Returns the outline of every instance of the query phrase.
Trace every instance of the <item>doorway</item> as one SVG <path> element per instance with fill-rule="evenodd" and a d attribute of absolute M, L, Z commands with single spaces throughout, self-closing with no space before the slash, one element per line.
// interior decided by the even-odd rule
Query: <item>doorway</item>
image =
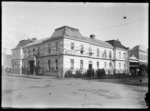
<path fill-rule="evenodd" d="M 89 61 L 89 69 L 92 70 L 92 61 Z"/>
<path fill-rule="evenodd" d="M 33 74 L 34 70 L 34 60 L 33 60 L 29 61 L 30 74 Z"/>

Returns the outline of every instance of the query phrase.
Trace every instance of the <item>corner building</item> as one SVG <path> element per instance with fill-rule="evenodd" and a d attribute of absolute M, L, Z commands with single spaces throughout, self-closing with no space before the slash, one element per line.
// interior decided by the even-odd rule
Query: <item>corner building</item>
<path fill-rule="evenodd" d="M 91 37 L 86 37 L 82 36 L 78 29 L 66 26 L 62 26 L 64 27 L 57 28 L 54 32 L 50 38 L 47 38 L 30 43 L 23 48 L 24 52 L 24 68 L 28 68 L 33 69 L 33 74 L 35 74 L 34 72 L 34 68 L 36 67 L 38 71 L 39 74 L 50 75 L 55 75 L 60 77 L 64 77 L 66 72 L 70 69 L 74 74 L 77 70 L 81 70 L 83 73 L 92 68 L 92 69 L 96 70 L 101 68 L 105 68 L 106 74 L 114 74 L 115 63 L 114 60 L 114 48 L 110 43 L 95 39 L 94 35 L 89 36 Z"/>

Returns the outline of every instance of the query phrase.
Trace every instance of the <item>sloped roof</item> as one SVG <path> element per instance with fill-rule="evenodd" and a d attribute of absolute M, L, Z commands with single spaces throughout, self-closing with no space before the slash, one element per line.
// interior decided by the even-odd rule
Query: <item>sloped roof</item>
<path fill-rule="evenodd" d="M 128 59 L 138 61 L 138 59 L 133 55 Z"/>
<path fill-rule="evenodd" d="M 99 46 L 103 47 L 112 48 L 114 47 L 110 44 L 106 42 L 100 40 L 94 39 L 93 39 L 86 37 L 82 36 L 78 29 L 66 26 L 65 26 L 55 29 L 55 31 L 50 38 L 44 41 L 44 42 L 48 41 L 55 40 L 63 38 L 66 38 L 79 41 L 90 43 L 90 44 Z"/>
<path fill-rule="evenodd" d="M 125 49 L 127 50 L 128 48 L 122 45 L 120 41 L 116 40 L 108 40 L 110 41 L 105 41 L 111 44 L 112 46 L 120 48 Z"/>
<path fill-rule="evenodd" d="M 65 36 L 63 35 L 69 36 L 78 37 L 82 37 L 82 36 L 78 29 L 77 29 L 70 27 L 66 26 L 61 27 L 54 30 L 56 31 L 52 34 L 51 38 L 56 37 Z"/>
<path fill-rule="evenodd" d="M 28 44 L 24 46 L 24 48 L 27 47 L 33 46 L 39 44 L 40 44 L 44 41 L 50 38 L 48 37 L 43 39 L 37 40 Z"/>
<path fill-rule="evenodd" d="M 18 45 L 14 48 L 12 49 L 16 49 L 24 46 L 32 42 L 31 40 L 21 40 L 23 41 L 19 41 Z"/>

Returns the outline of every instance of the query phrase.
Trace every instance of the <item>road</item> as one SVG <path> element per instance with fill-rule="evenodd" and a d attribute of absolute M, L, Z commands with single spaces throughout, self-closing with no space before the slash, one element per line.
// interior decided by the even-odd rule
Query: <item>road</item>
<path fill-rule="evenodd" d="M 147 107 L 144 100 L 145 94 L 148 90 L 148 87 L 136 86 L 111 83 L 96 81 L 77 79 L 69 78 L 71 79 L 59 79 L 53 76 L 29 77 L 18 77 L 14 76 L 2 75 L 2 107 L 24 108 L 147 108 Z"/>

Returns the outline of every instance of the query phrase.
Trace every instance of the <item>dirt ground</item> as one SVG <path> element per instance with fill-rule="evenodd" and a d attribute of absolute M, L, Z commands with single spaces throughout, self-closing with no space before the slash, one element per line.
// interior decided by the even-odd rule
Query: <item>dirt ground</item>
<path fill-rule="evenodd" d="M 147 107 L 144 100 L 145 96 L 145 94 L 148 90 L 148 86 L 142 86 L 126 85 L 115 83 L 97 81 L 78 79 L 59 79 L 54 76 L 43 76 L 39 77 L 33 76 L 26 77 L 28 76 L 20 77 L 14 76 L 2 75 L 2 107 L 24 108 L 147 108 Z"/>

